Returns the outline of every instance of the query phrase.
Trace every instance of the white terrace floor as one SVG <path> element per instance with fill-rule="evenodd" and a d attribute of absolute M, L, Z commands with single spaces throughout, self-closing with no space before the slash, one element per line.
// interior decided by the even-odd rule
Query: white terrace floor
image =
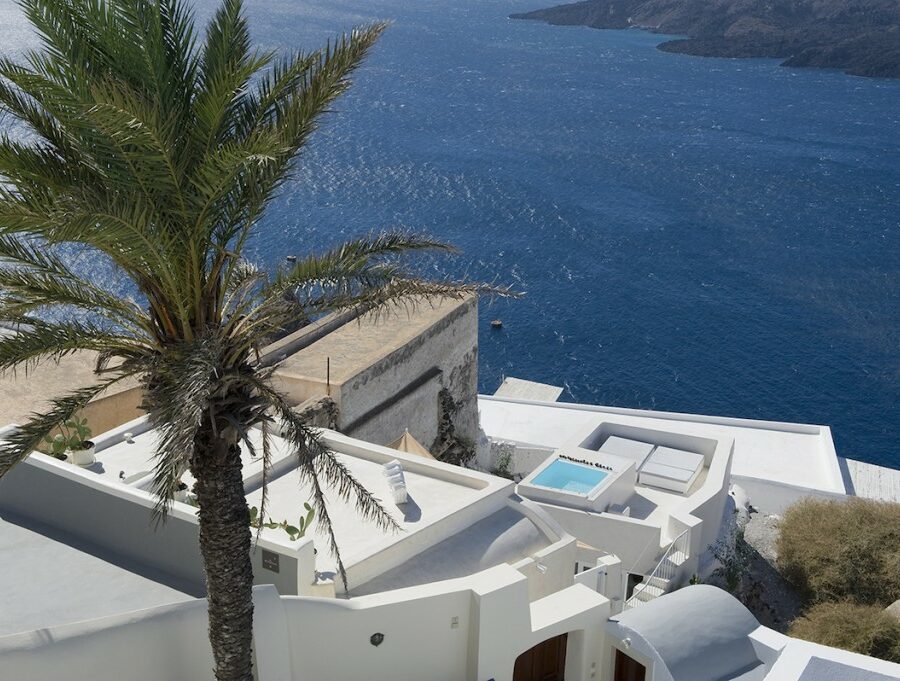
<path fill-rule="evenodd" d="M 381 463 L 339 453 L 336 458 L 349 469 L 359 483 L 376 497 L 399 525 L 399 531 L 382 531 L 370 522 L 361 520 L 353 499 L 349 503 L 339 497 L 333 488 L 327 488 L 325 494 L 327 507 L 344 564 L 349 567 L 373 556 L 396 542 L 407 538 L 469 506 L 484 496 L 484 488 L 471 483 L 466 484 L 408 470 L 404 473 L 410 500 L 401 506 L 394 503 Z M 285 519 L 294 524 L 303 513 L 303 501 L 313 502 L 313 496 L 308 483 L 295 468 L 269 482 L 266 515 L 277 522 Z M 337 563 L 328 546 L 327 535 L 320 531 L 317 523 L 315 535 L 317 551 L 316 568 L 321 572 L 335 572 Z M 248 495 L 248 503 L 260 507 L 262 490 L 258 489 Z M 277 536 L 278 530 L 263 530 Z"/>
<path fill-rule="evenodd" d="M 109 480 L 124 482 L 141 489 L 148 489 L 151 483 L 157 445 L 157 433 L 153 430 L 147 430 L 143 422 L 124 426 L 96 438 L 97 448 L 95 463 L 84 468 Z M 241 449 L 245 481 L 250 477 L 262 471 L 262 458 L 254 458 L 247 446 L 243 445 Z M 262 451 L 262 440 L 260 431 L 253 430 L 250 438 L 259 456 Z M 273 437 L 273 459 L 285 456 L 280 447 L 281 440 Z M 187 472 L 181 479 L 191 487 L 194 478 Z"/>
<path fill-rule="evenodd" d="M 0 520 L 0 605 L 0 636 L 30 630 L 88 620 L 122 612 L 189 600 L 193 597 L 168 587 L 156 581 L 153 573 L 142 576 L 143 566 L 123 563 L 113 554 L 98 558 L 97 551 L 76 541 L 70 536 L 27 520 L 5 514 Z"/>
<path fill-rule="evenodd" d="M 669 536 L 667 522 L 672 513 L 686 504 L 692 495 L 700 489 L 707 478 L 709 467 L 704 467 L 700 474 L 688 490 L 683 494 L 637 483 L 634 489 L 634 494 L 625 504 L 631 508 L 630 517 L 645 520 L 650 524 L 659 525 L 663 528 L 663 538 L 670 540 L 676 538 Z"/>
<path fill-rule="evenodd" d="M 700 436 L 720 440 L 734 438 L 735 446 L 731 472 L 733 476 L 775 481 L 782 484 L 841 494 L 846 491 L 829 429 L 824 426 L 770 422 L 563 403 L 535 402 L 479 395 L 479 409 L 482 429 L 491 438 L 557 449 L 578 434 L 589 435 L 601 422 L 606 422 Z"/>

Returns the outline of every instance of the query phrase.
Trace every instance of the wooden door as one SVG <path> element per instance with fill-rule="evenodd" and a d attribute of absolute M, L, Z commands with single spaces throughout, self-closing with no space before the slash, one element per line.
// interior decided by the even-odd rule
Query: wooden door
<path fill-rule="evenodd" d="M 615 666 L 614 681 L 645 681 L 646 670 L 645 667 L 621 651 L 617 649 L 615 659 Z"/>
<path fill-rule="evenodd" d="M 567 633 L 543 642 L 525 652 L 517 658 L 514 669 L 513 681 L 564 681 L 566 655 Z"/>

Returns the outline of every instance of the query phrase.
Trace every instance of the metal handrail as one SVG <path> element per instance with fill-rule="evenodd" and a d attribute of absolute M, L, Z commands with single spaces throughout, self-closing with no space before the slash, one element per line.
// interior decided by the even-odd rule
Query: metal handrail
<path fill-rule="evenodd" d="M 651 546 L 656 546 L 658 551 L 660 547 L 659 540 L 652 539 L 647 542 L 638 557 L 633 563 L 633 565 L 640 565 L 641 560 Z"/>
<path fill-rule="evenodd" d="M 676 545 L 685 538 L 689 531 L 684 529 L 671 543 L 663 554 L 653 571 L 648 575 L 644 581 L 636 586 L 630 598 L 625 601 L 625 608 L 634 607 L 640 603 L 645 602 L 639 598 L 640 594 L 644 592 L 651 585 L 651 581 L 655 579 L 666 581 L 671 580 L 677 567 L 670 563 L 666 565 L 666 561 L 670 556 L 679 551 L 688 557 L 687 545 L 681 546 L 676 550 Z"/>

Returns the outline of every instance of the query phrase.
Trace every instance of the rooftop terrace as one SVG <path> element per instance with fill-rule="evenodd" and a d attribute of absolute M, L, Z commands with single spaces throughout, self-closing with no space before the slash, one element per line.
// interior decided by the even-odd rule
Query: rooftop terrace
<path fill-rule="evenodd" d="M 357 440 L 329 431 L 322 431 L 323 441 L 357 481 L 379 499 L 398 525 L 398 531 L 383 531 L 373 523 L 361 520 L 353 499 L 345 502 L 331 487 L 325 486 L 326 504 L 351 587 L 355 589 L 390 571 L 392 576 L 380 583 L 385 589 L 419 582 L 418 566 L 441 562 L 439 573 L 445 577 L 460 577 L 485 565 L 522 560 L 563 538 L 529 519 L 527 511 L 516 511 L 519 502 L 511 501 L 515 484 L 508 480 Z M 154 499 L 150 493 L 156 438 L 145 417 L 96 437 L 96 462 L 84 468 L 36 453 L 4 479 L 1 508 L 14 513 L 30 511 L 43 523 L 64 519 L 63 527 L 77 531 L 80 540 L 94 540 L 109 550 L 124 544 L 134 557 L 161 564 L 168 584 L 185 584 L 193 591 L 203 587 L 195 548 L 196 508 L 176 501 L 167 524 L 157 534 L 149 530 Z M 305 593 L 304 589 L 338 582 L 319 595 L 342 592 L 335 559 L 326 534 L 316 520 L 305 538 L 293 542 L 281 528 L 263 528 L 260 533 L 260 548 L 281 555 L 281 566 L 272 577 L 283 593 Z M 294 523 L 305 514 L 304 502 L 313 502 L 313 495 L 285 440 L 273 434 L 265 518 Z M 261 507 L 263 463 L 243 444 L 244 484 L 249 504 Z M 396 504 L 384 472 L 384 463 L 397 460 L 402 467 L 409 500 Z M 465 539 L 465 549 L 453 548 L 463 559 L 451 560 L 439 545 L 462 532 Z M 261 452 L 261 432 L 253 431 L 250 438 L 257 454 Z M 258 579 L 267 584 L 265 563 L 257 556 Z M 85 520 L 79 522 L 75 510 L 85 508 Z M 178 541 L 170 545 L 165 535 L 174 533 Z M 181 478 L 191 486 L 190 474 Z M 192 556 L 180 553 L 189 546 Z M 318 549 L 314 559 L 311 539 Z M 22 487 L 34 487 L 33 495 Z"/>
<path fill-rule="evenodd" d="M 734 449 L 731 474 L 734 479 L 761 480 L 779 485 L 787 489 L 810 490 L 831 494 L 844 494 L 846 490 L 829 428 L 825 426 L 770 422 L 564 403 L 537 402 L 488 396 L 479 396 L 479 409 L 482 427 L 490 438 L 554 449 L 575 438 L 586 437 L 602 423 L 607 423 L 658 430 L 719 440 L 734 439 Z"/>
<path fill-rule="evenodd" d="M 398 532 L 380 530 L 372 524 L 361 520 L 352 500 L 348 502 L 340 498 L 331 487 L 326 492 L 326 503 L 344 563 L 349 568 L 373 558 L 395 544 L 412 540 L 417 533 L 440 530 L 433 526 L 501 490 L 501 499 L 512 492 L 512 484 L 488 484 L 479 477 L 471 477 L 437 467 L 411 465 L 404 459 L 404 473 L 410 500 L 404 504 L 395 504 L 391 499 L 391 491 L 383 471 L 383 461 L 366 459 L 352 454 L 338 453 L 337 457 L 363 486 L 382 502 L 383 506 L 399 525 Z M 314 499 L 309 486 L 296 468 L 269 481 L 266 514 L 277 521 L 284 519 L 292 521 L 302 514 L 303 502 Z M 336 560 L 328 547 L 326 536 L 317 526 L 315 537 L 318 550 L 316 565 L 319 571 L 333 576 L 336 571 Z M 260 506 L 262 490 L 257 489 L 248 494 L 248 504 Z M 276 530 L 263 530 L 271 535 L 277 535 Z"/>

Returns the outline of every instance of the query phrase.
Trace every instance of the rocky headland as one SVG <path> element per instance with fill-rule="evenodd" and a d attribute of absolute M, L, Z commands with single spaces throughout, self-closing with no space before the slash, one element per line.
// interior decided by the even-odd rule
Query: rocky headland
<path fill-rule="evenodd" d="M 661 50 L 702 56 L 782 58 L 786 66 L 835 68 L 859 76 L 900 78 L 900 0 L 586 0 L 511 16 L 517 19 L 539 20 L 558 25 L 583 25 L 606 29 L 642 28 L 662 34 L 686 36 L 659 44 Z"/>

